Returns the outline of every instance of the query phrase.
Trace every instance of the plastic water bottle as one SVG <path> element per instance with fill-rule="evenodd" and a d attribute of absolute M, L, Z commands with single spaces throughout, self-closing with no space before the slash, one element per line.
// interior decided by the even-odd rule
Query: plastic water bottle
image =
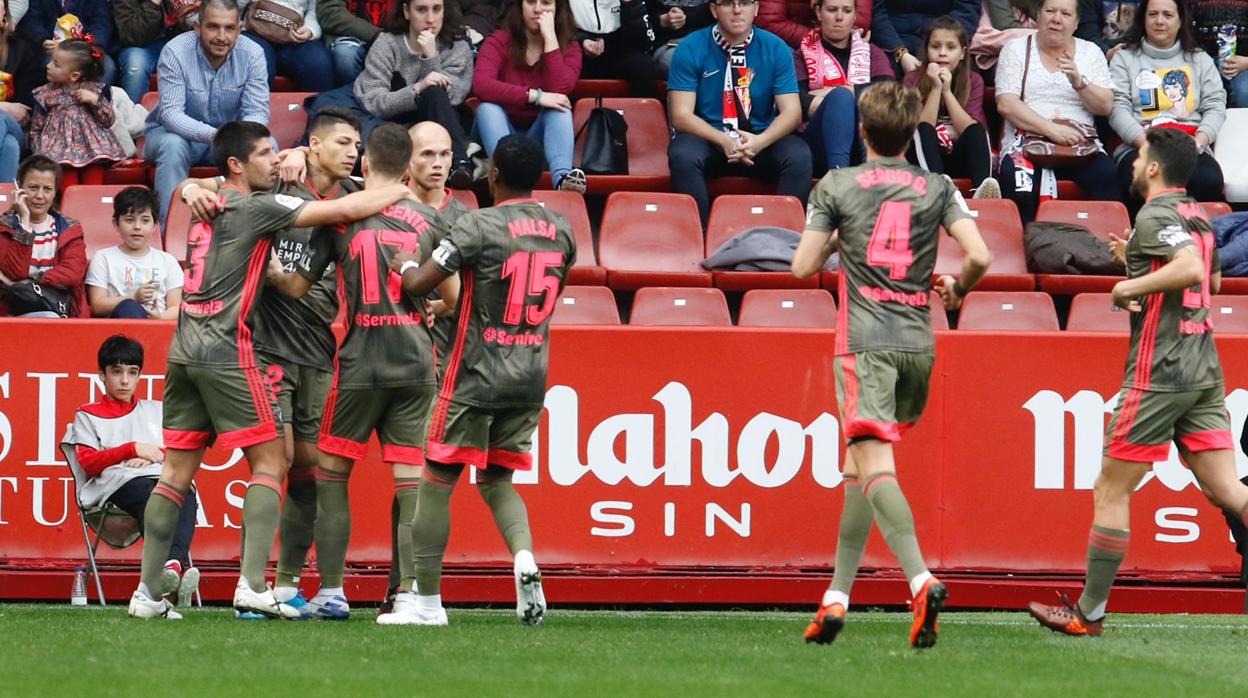
<path fill-rule="evenodd" d="M 76 567 L 70 600 L 71 606 L 87 606 L 88 604 L 86 585 L 86 576 L 83 567 Z"/>

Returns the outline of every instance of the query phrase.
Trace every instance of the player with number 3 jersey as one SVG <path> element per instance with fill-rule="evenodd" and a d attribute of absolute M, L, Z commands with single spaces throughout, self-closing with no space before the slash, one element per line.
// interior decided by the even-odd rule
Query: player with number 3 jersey
<path fill-rule="evenodd" d="M 860 97 L 859 112 L 869 160 L 861 166 L 829 171 L 810 197 L 806 227 L 793 263 L 793 272 L 802 279 L 817 272 L 838 245 L 842 269 L 834 363 L 839 413 L 849 448 L 844 473 L 845 503 L 840 524 L 834 578 L 805 636 L 808 642 L 831 643 L 844 625 L 851 588 L 873 520 L 878 523 L 888 545 L 901 564 L 914 596 L 910 644 L 929 648 L 936 640 L 936 618 L 946 598 L 946 588 L 929 573 L 920 551 L 910 508 L 897 482 L 892 446 L 919 418 L 925 406 L 934 354 L 928 299 L 942 225 L 967 253 L 960 278 L 942 277 L 936 286 L 948 308 L 955 308 L 988 267 L 989 254 L 957 190 L 948 179 L 908 164 L 903 156 L 920 116 L 920 100 L 916 90 L 890 82 L 873 85 Z"/>

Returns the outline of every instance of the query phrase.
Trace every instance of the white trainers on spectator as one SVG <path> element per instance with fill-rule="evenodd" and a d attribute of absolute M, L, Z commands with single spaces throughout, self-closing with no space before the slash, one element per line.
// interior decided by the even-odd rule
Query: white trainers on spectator
<path fill-rule="evenodd" d="M 266 584 L 265 592 L 254 592 L 245 581 L 240 579 L 233 598 L 233 606 L 236 611 L 257 613 L 272 618 L 294 619 L 300 617 L 299 611 L 284 604 L 279 604 L 274 597 L 270 585 Z"/>
<path fill-rule="evenodd" d="M 182 607 L 187 607 L 191 605 L 194 594 L 197 593 L 201 574 L 197 567 L 190 567 L 183 573 L 177 589 L 177 606 Z"/>
<path fill-rule="evenodd" d="M 444 608 L 426 609 L 421 607 L 416 598 L 415 594 L 404 592 L 397 595 L 395 599 L 393 611 L 377 616 L 377 623 L 381 625 L 405 625 L 448 626 L 448 618 Z"/>
<path fill-rule="evenodd" d="M 174 610 L 174 606 L 163 598 L 156 600 L 152 599 L 143 589 L 136 589 L 131 598 L 128 611 L 129 616 L 143 619 L 162 618 L 169 620 L 179 620 L 183 617 Z"/>
<path fill-rule="evenodd" d="M 980 185 L 975 191 L 972 198 L 978 200 L 997 199 L 1003 198 L 999 182 L 995 178 L 989 177 L 982 181 Z"/>
<path fill-rule="evenodd" d="M 516 554 L 514 566 L 514 573 L 517 595 L 517 605 L 516 610 L 519 620 L 526 625 L 536 625 L 542 622 L 547 607 L 541 583 L 542 576 L 530 551 L 522 550 Z"/>

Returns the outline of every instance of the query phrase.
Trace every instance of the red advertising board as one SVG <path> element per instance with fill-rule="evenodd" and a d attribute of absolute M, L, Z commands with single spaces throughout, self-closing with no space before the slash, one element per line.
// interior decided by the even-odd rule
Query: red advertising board
<path fill-rule="evenodd" d="M 830 365 L 831 331 L 667 328 L 555 328 L 545 415 L 537 436 L 537 469 L 517 478 L 530 510 L 539 560 L 547 564 L 626 569 L 677 568 L 712 571 L 746 568 L 805 570 L 829 567 L 834 553 L 842 451 Z M 926 554 L 935 569 L 1070 573 L 1083 568 L 1093 483 L 1099 464 L 1103 429 L 1120 381 L 1127 338 L 1113 335 L 940 333 L 931 397 L 924 419 L 897 450 L 900 479 L 910 499 Z M 94 353 L 106 335 L 125 331 L 148 347 L 141 396 L 159 398 L 171 323 L 82 321 L 57 323 L 0 320 L 0 564 L 19 566 L 83 557 L 81 533 L 73 506 L 73 484 L 57 446 L 76 407 L 99 395 Z M 1220 513 L 1210 507 L 1176 459 L 1159 465 L 1133 501 L 1133 535 L 1125 572 L 1162 577 L 1229 572 L 1239 567 Z M 203 504 L 193 549 L 197 560 L 237 560 L 242 498 L 249 471 L 237 454 L 210 449 L 197 482 Z M 388 520 L 392 483 L 375 446 L 352 478 L 353 531 L 349 563 L 383 562 L 389 559 Z M 484 506 L 466 480 L 455 498 L 448 563 L 489 565 L 507 562 L 506 551 Z M 1236 439 L 1248 410 L 1248 336 L 1219 339 L 1227 376 L 1228 398 Z M 874 535 L 865 566 L 892 566 L 885 547 Z M 137 546 L 105 557 L 138 561 Z M 1248 465 L 1238 454 L 1241 476 Z"/>

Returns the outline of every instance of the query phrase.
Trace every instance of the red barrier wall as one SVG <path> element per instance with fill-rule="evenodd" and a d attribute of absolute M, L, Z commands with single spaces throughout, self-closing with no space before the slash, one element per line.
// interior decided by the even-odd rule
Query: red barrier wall
<path fill-rule="evenodd" d="M 519 480 L 531 514 L 541 562 L 602 567 L 683 567 L 706 571 L 740 567 L 827 568 L 834 554 L 841 447 L 830 366 L 831 332 L 625 328 L 556 328 L 546 415 L 538 432 L 538 471 Z M 914 510 L 926 553 L 936 569 L 1068 572 L 1082 569 L 1104 425 L 1120 379 L 1127 341 L 1122 335 L 941 333 L 926 417 L 897 450 L 900 476 Z M 82 539 L 72 502 L 72 481 L 56 447 L 76 406 L 98 395 L 94 354 L 102 338 L 122 330 L 144 342 L 148 352 L 145 389 L 159 399 L 171 323 L 61 322 L 0 322 L 0 563 L 22 566 L 27 559 L 83 559 Z M 1158 467 L 1134 500 L 1132 546 L 1125 572 L 1166 577 L 1228 572 L 1239 569 L 1222 516 L 1207 505 L 1185 470 L 1174 459 Z M 197 480 L 203 505 L 193 553 L 199 561 L 236 559 L 246 467 L 234 454 L 213 450 Z M 351 563 L 389 560 L 388 520 L 391 483 L 374 446 L 367 461 L 359 463 L 351 487 L 354 516 Z M 456 497 L 448 563 L 505 563 L 507 554 L 480 499 L 466 485 Z M 1236 439 L 1248 410 L 1248 337 L 1220 338 Z M 865 566 L 890 566 L 886 549 L 874 534 Z M 104 557 L 137 561 L 139 547 Z M 1248 464 L 1239 454 L 1241 476 Z"/>

